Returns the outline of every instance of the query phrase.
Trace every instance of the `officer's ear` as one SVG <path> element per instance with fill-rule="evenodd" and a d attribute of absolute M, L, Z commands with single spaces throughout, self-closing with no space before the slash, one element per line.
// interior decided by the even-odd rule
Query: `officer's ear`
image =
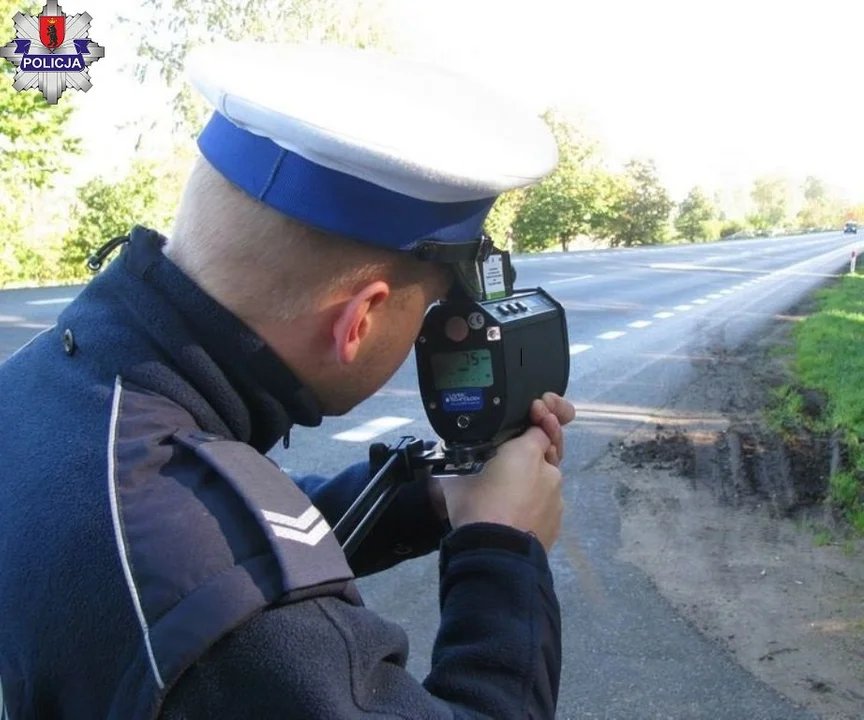
<path fill-rule="evenodd" d="M 351 297 L 335 320 L 332 330 L 338 361 L 343 364 L 348 364 L 354 362 L 358 354 L 360 345 L 371 329 L 373 321 L 373 310 L 386 300 L 391 292 L 390 287 L 385 281 L 375 281 L 365 286 Z"/>

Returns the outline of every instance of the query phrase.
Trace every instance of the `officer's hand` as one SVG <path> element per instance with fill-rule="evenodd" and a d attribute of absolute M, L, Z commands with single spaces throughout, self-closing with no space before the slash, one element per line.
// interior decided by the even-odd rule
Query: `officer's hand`
<path fill-rule="evenodd" d="M 575 408 L 570 402 L 558 395 L 550 392 L 543 395 L 542 399 L 534 401 L 530 409 L 530 420 L 532 424 L 544 430 L 553 443 L 546 455 L 547 462 L 558 467 L 564 455 L 564 444 L 562 427 L 572 422 L 575 417 Z"/>
<path fill-rule="evenodd" d="M 550 439 L 552 443 L 546 453 L 546 459 L 549 464 L 559 467 L 564 454 L 564 444 L 562 427 L 572 422 L 575 417 L 575 408 L 569 401 L 554 393 L 549 392 L 544 394 L 540 400 L 535 400 L 530 409 L 529 416 L 530 422 L 544 431 Z M 423 480 L 428 483 L 429 491 L 432 504 L 437 516 L 443 521 L 448 520 L 448 512 L 446 503 L 439 478 L 428 477 Z"/>
<path fill-rule="evenodd" d="M 495 457 L 490 460 L 479 475 L 451 478 L 442 481 L 441 485 L 451 524 L 454 529 L 464 525 L 480 522 L 506 525 L 527 532 L 533 532 L 548 551 L 557 539 L 563 510 L 563 501 L 561 492 L 562 476 L 559 468 L 547 461 L 547 453 L 554 448 L 551 438 L 542 428 L 533 425 L 523 435 L 501 445 Z"/>

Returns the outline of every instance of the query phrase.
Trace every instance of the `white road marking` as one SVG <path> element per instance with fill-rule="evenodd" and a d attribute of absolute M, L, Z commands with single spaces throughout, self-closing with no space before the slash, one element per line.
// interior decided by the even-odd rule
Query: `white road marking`
<path fill-rule="evenodd" d="M 29 301 L 25 304 L 32 306 L 43 306 L 52 305 L 67 304 L 72 302 L 74 298 L 57 298 L 55 299 L 50 299 L 34 301 Z"/>
<path fill-rule="evenodd" d="M 626 335 L 626 332 L 618 331 L 611 331 L 597 336 L 598 339 L 609 340 L 614 340 Z"/>
<path fill-rule="evenodd" d="M 569 350 L 571 356 L 584 352 L 588 350 L 592 349 L 593 345 L 575 344 L 571 344 Z"/>
<path fill-rule="evenodd" d="M 720 292 L 721 295 L 729 295 L 733 293 L 734 291 L 734 289 L 725 289 Z"/>
<path fill-rule="evenodd" d="M 674 308 L 675 310 L 682 311 L 688 311 L 693 309 L 691 305 L 679 305 Z"/>
<path fill-rule="evenodd" d="M 647 265 L 649 268 L 663 270 L 699 270 L 715 272 L 736 273 L 752 273 L 753 271 L 746 268 L 690 264 L 684 263 L 655 263 Z"/>
<path fill-rule="evenodd" d="M 556 284 L 566 283 L 579 281 L 591 278 L 594 276 L 592 275 L 583 275 L 578 277 L 562 279 L 550 281 L 546 283 L 551 285 Z"/>
<path fill-rule="evenodd" d="M 662 319 L 667 319 L 673 317 L 674 317 L 674 313 L 668 312 L 662 312 L 654 315 L 655 318 Z"/>
<path fill-rule="evenodd" d="M 693 301 L 691 302 L 694 304 L 703 305 L 708 303 L 709 302 L 707 299 L 701 298 Z"/>
<path fill-rule="evenodd" d="M 722 299 L 722 295 L 718 294 L 714 293 L 716 294 L 711 294 L 707 295 L 707 298 L 712 299 Z"/>
<path fill-rule="evenodd" d="M 647 327 L 653 324 L 651 321 L 637 321 L 628 325 L 628 327 L 639 329 Z"/>
<path fill-rule="evenodd" d="M 365 442 L 385 433 L 413 422 L 411 419 L 396 417 L 382 417 L 362 424 L 357 427 L 333 436 L 334 439 L 351 442 Z"/>
<path fill-rule="evenodd" d="M 20 329 L 45 330 L 50 329 L 52 325 L 41 323 L 28 323 L 19 323 L 12 326 Z"/>

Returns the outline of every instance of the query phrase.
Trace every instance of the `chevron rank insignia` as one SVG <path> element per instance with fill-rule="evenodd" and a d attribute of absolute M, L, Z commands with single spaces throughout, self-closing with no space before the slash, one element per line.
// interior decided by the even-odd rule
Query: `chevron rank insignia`
<path fill-rule="evenodd" d="M 13 19 L 16 37 L 12 42 L 0 48 L 0 55 L 18 68 L 14 76 L 13 87 L 19 92 L 37 88 L 50 105 L 56 105 L 66 89 L 73 89 L 86 92 L 92 87 L 88 67 L 105 56 L 105 49 L 88 38 L 92 17 L 88 13 L 66 16 L 56 0 L 48 0 L 39 16 L 30 16 L 19 12 Z"/>
<path fill-rule="evenodd" d="M 330 531 L 330 527 L 316 507 L 312 506 L 299 517 L 294 517 L 271 511 L 263 511 L 263 516 L 268 522 L 274 534 L 278 537 L 313 546 L 317 545 L 326 534 Z"/>

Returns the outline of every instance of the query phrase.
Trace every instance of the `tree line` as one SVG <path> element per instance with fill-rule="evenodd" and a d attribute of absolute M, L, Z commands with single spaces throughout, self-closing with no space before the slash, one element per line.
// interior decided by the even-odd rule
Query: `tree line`
<path fill-rule="evenodd" d="M 610 247 L 626 247 L 683 242 L 703 242 L 729 238 L 836 229 L 846 220 L 864 216 L 864 206 L 854 207 L 833 196 L 824 182 L 812 175 L 797 189 L 789 179 L 766 177 L 754 180 L 748 199 L 751 210 L 736 217 L 725 210 L 719 192 L 712 198 L 702 187 L 694 186 L 681 201 L 676 203 L 660 180 L 655 163 L 649 159 L 632 159 L 617 173 L 606 168 L 596 145 L 563 117 L 550 110 L 542 116 L 552 130 L 558 145 L 560 162 L 555 172 L 537 186 L 504 195 L 494 207 L 486 228 L 498 243 L 518 252 L 532 252 L 553 249 L 568 251 L 575 240 Z"/>
<path fill-rule="evenodd" d="M 376 17 L 377 0 L 266 0 L 266 12 L 255 3 L 225 3 L 203 14 L 184 0 L 142 0 L 142 7 L 151 13 L 136 20 L 140 79 L 155 70 L 168 87 L 175 90 L 172 119 L 178 143 L 168 156 L 137 155 L 119 178 L 92 177 L 70 195 L 58 195 L 56 186 L 76 162 L 83 162 L 81 141 L 68 131 L 74 108 L 66 99 L 50 107 L 37 92 L 18 93 L 12 88 L 13 65 L 0 61 L 0 273 L 0 286 L 78 282 L 89 279 L 85 261 L 98 246 L 140 224 L 169 232 L 197 135 L 208 115 L 202 99 L 194 97 L 181 79 L 181 61 L 190 46 L 217 37 L 271 40 L 268 29 L 273 20 L 283 31 L 283 41 L 328 41 L 346 45 L 394 50 L 384 26 Z M 704 242 L 720 238 L 840 227 L 845 218 L 864 217 L 864 205 L 856 209 L 835 198 L 821 179 L 810 177 L 800 189 L 781 178 L 757 178 L 749 192 L 750 211 L 736 215 L 725 210 L 719 198 L 696 186 L 677 204 L 663 185 L 653 161 L 634 158 L 618 171 L 609 170 L 596 142 L 561 114 L 551 110 L 543 115 L 558 143 L 560 164 L 541 184 L 500 197 L 489 216 L 486 228 L 498 244 L 517 252 L 534 252 L 557 248 L 566 251 L 578 243 L 617 247 L 683 242 Z M 0 18 L 10 18 L 17 12 L 39 13 L 40 5 L 13 0 L 0 0 Z M 13 39 L 12 22 L 0 23 L 0 46 Z"/>

